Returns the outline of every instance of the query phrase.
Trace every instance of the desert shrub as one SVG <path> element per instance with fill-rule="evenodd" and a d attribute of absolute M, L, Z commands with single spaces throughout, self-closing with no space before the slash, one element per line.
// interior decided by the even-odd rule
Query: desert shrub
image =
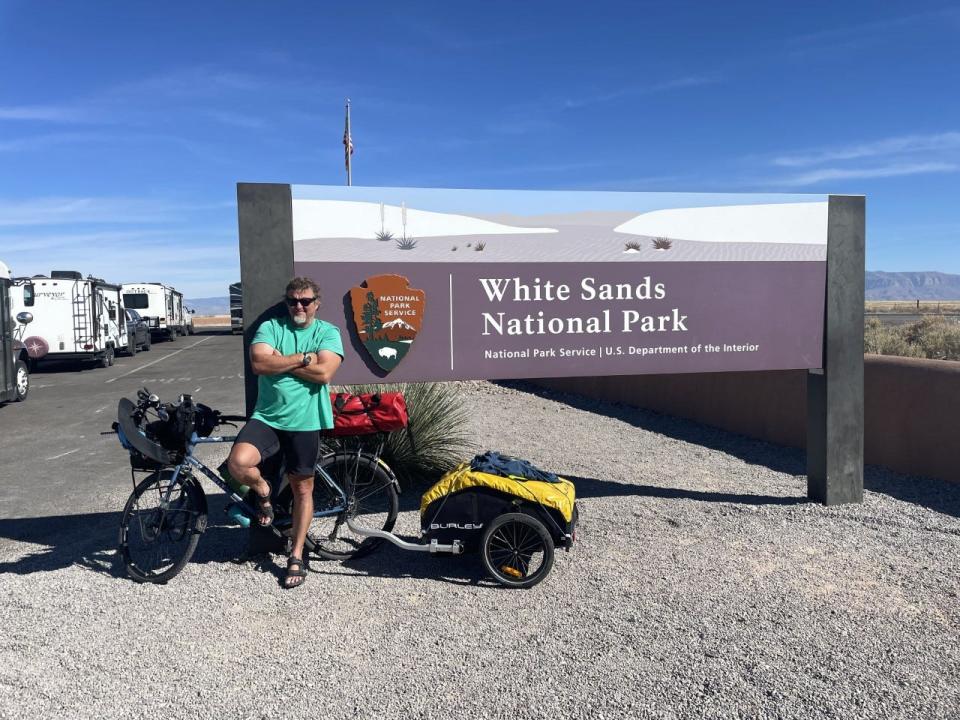
<path fill-rule="evenodd" d="M 865 352 L 886 355 L 945 360 L 960 360 L 960 324 L 943 317 L 927 317 L 911 324 L 898 326 L 884 325 L 879 319 L 870 319 L 865 323 L 864 340 Z"/>
<path fill-rule="evenodd" d="M 662 237 L 658 237 L 653 240 L 653 248 L 659 250 L 669 250 L 672 246 L 672 241 L 668 238 Z"/>
<path fill-rule="evenodd" d="M 919 357 L 917 349 L 910 346 L 898 327 L 886 325 L 876 319 L 871 319 L 865 324 L 864 349 L 866 353 L 907 357 Z"/>
<path fill-rule="evenodd" d="M 641 244 L 637 241 L 629 241 L 625 243 L 625 250 L 632 250 L 637 251 L 641 250 Z"/>
<path fill-rule="evenodd" d="M 394 240 L 394 237 L 392 233 L 388 231 L 381 231 L 376 233 L 376 239 L 379 241 L 389 242 Z"/>
<path fill-rule="evenodd" d="M 475 245 L 474 250 L 479 252 L 484 250 L 486 246 L 486 242 L 479 242 Z"/>
<path fill-rule="evenodd" d="M 409 432 L 402 430 L 389 433 L 382 458 L 393 470 L 403 485 L 408 486 L 434 482 L 444 473 L 467 459 L 464 453 L 470 446 L 468 431 L 468 415 L 456 385 L 441 383 L 401 383 L 380 385 L 354 385 L 335 389 L 340 391 L 353 393 L 399 391 L 404 393 L 410 419 Z"/>
<path fill-rule="evenodd" d="M 452 251 L 456 251 L 457 250 L 457 246 L 455 244 L 451 249 Z"/>
<path fill-rule="evenodd" d="M 414 238 L 410 237 L 404 237 L 396 240 L 396 245 L 398 249 L 405 250 L 411 250 L 415 248 L 417 244 L 417 242 Z"/>

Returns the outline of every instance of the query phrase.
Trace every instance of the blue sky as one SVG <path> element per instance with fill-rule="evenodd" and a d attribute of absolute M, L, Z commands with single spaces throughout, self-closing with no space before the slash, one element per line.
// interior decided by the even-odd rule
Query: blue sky
<path fill-rule="evenodd" d="M 503 2 L 465 3 L 41 3 L 0 1 L 0 256 L 18 275 L 73 268 L 115 281 L 166 280 L 193 297 L 226 295 L 226 285 L 238 278 L 235 185 L 237 181 L 343 184 L 343 102 L 353 100 L 354 184 L 376 186 L 714 192 L 859 193 L 868 195 L 867 269 L 960 271 L 960 7 L 950 3 L 842 2 L 779 3 Z"/>

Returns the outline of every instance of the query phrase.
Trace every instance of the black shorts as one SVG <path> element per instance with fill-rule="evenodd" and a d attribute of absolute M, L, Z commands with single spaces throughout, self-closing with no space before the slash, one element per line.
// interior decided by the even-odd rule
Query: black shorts
<path fill-rule="evenodd" d="M 320 438 L 319 431 L 288 431 L 275 429 L 256 419 L 250 419 L 239 433 L 235 442 L 244 442 L 255 446 L 260 453 L 262 462 L 282 450 L 287 474 L 313 476 L 320 446 Z"/>

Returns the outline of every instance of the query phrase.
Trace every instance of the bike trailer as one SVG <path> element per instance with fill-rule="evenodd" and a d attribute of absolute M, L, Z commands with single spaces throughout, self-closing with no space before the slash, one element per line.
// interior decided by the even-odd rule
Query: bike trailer
<path fill-rule="evenodd" d="M 574 540 L 577 517 L 574 485 L 570 481 L 545 472 L 525 461 L 488 452 L 460 465 L 446 474 L 421 497 L 421 536 L 442 543 L 459 541 L 467 551 L 478 550 L 485 529 L 499 516 L 508 513 L 523 513 L 536 519 L 546 528 L 555 546 L 569 549 Z"/>

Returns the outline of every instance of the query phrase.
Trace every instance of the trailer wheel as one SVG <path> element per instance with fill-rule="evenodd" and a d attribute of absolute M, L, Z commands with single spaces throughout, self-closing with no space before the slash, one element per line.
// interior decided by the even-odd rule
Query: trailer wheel
<path fill-rule="evenodd" d="M 99 361 L 102 368 L 107 368 L 113 365 L 114 361 L 114 350 L 113 346 L 107 346 L 104 352 Z"/>
<path fill-rule="evenodd" d="M 29 392 L 29 371 L 25 362 L 21 360 L 16 360 L 15 365 L 15 377 L 16 381 L 15 392 L 15 401 L 21 402 L 26 399 Z"/>

